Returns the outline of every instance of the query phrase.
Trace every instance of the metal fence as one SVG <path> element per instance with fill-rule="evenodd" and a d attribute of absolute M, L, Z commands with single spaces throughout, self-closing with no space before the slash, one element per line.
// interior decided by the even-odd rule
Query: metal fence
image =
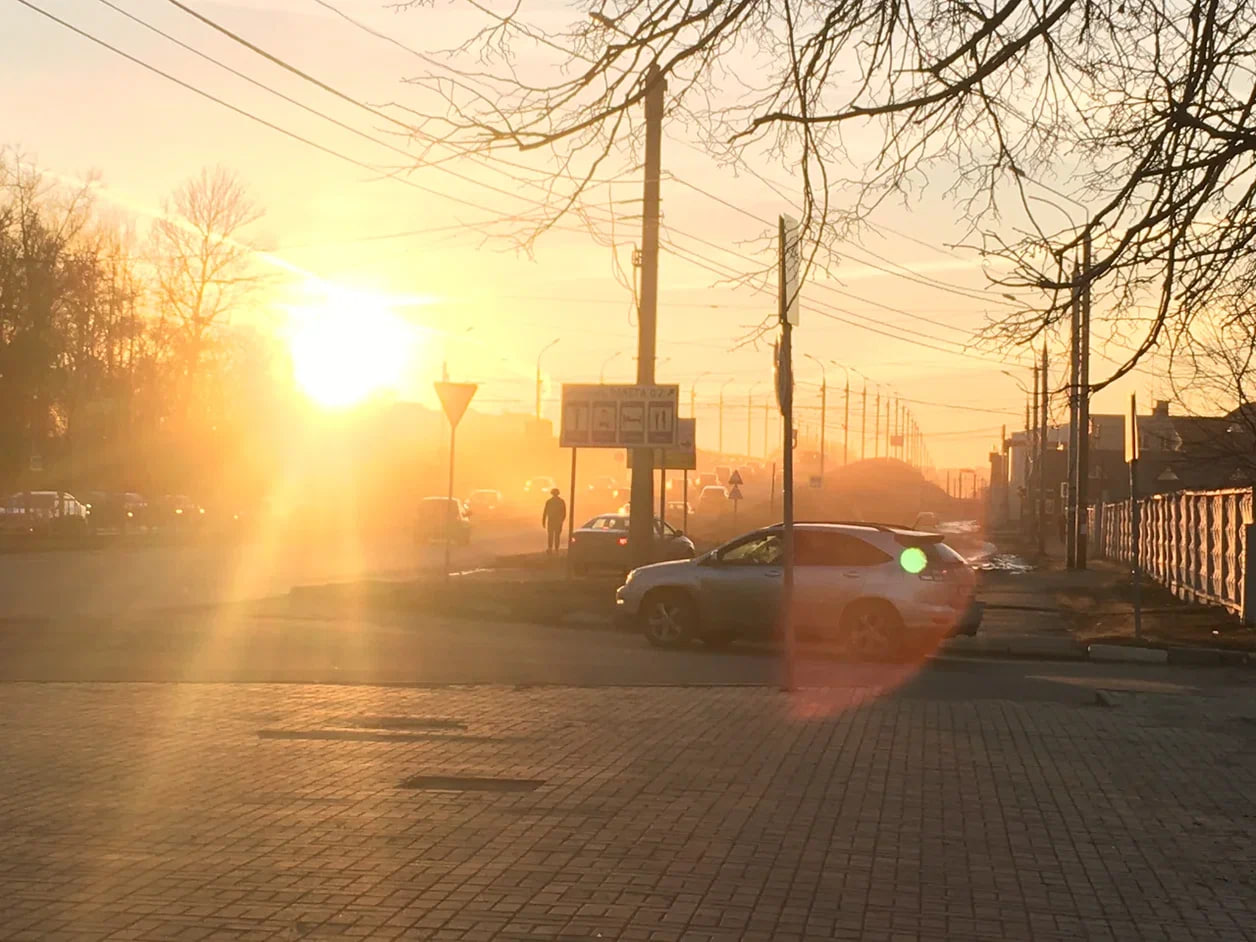
<path fill-rule="evenodd" d="M 1186 491 L 1140 498 L 1139 551 L 1141 570 L 1150 578 L 1170 589 L 1180 599 L 1223 607 L 1249 620 L 1245 607 L 1245 587 L 1254 491 L 1253 487 L 1210 491 Z M 1095 505 L 1089 508 L 1089 544 L 1091 553 L 1118 562 L 1132 563 L 1131 503 L 1127 501 Z"/>

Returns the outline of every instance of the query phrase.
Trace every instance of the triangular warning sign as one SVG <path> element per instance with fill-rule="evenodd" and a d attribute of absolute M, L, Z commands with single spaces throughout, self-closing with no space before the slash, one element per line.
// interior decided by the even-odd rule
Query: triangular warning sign
<path fill-rule="evenodd" d="M 463 416 L 478 387 L 477 384 L 466 383 L 434 382 L 434 388 L 452 428 L 455 427 Z"/>
<path fill-rule="evenodd" d="M 740 501 L 743 497 L 740 488 L 735 484 L 734 484 L 728 494 L 728 499 L 735 501 Z"/>
<path fill-rule="evenodd" d="M 738 470 L 734 470 L 728 480 L 728 484 L 735 487 L 744 484 L 744 481 Z"/>

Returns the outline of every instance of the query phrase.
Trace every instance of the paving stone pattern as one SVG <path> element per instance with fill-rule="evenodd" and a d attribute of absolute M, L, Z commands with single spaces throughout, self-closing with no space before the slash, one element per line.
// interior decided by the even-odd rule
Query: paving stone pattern
<path fill-rule="evenodd" d="M 1200 701 L 1160 710 L 1156 698 L 1131 698 L 1116 709 L 1049 703 L 879 698 L 858 687 L 788 696 L 764 688 L 397 688 L 280 686 L 8 684 L 0 689 L 0 939 L 287 940 L 305 939 L 564 940 L 1166 940 L 1255 938 L 1256 726 Z M 397 787 L 416 775 L 542 780 L 540 787 L 499 790 L 481 780 L 468 791 Z"/>

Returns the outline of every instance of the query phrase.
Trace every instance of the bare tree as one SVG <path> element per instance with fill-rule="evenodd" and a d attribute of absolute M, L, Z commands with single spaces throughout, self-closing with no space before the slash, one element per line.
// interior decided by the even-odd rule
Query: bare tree
<path fill-rule="evenodd" d="M 669 82 L 669 113 L 698 130 L 714 153 L 733 161 L 768 152 L 795 168 L 806 231 L 821 250 L 818 261 L 839 257 L 841 240 L 887 199 L 910 201 L 934 180 L 942 180 L 981 250 L 1010 264 L 999 285 L 1044 290 L 1046 301 L 1001 319 L 990 330 L 1001 342 L 1030 340 L 1066 316 L 1075 280 L 1070 259 L 1087 236 L 1096 249 L 1088 274 L 1097 316 L 1127 349 L 1119 366 L 1098 387 L 1123 374 L 1165 341 L 1188 341 L 1191 324 L 1227 300 L 1249 296 L 1256 280 L 1250 244 L 1256 235 L 1256 135 L 1253 126 L 1256 6 L 1244 0 L 996 0 L 989 4 L 944 0 L 595 0 L 566 31 L 547 31 L 523 21 L 519 6 L 501 15 L 473 2 L 489 19 L 458 51 L 477 53 L 475 66 L 450 66 L 418 82 L 442 103 L 423 112 L 420 133 L 466 150 L 554 149 L 564 174 L 578 162 L 573 198 L 612 151 L 633 134 L 647 69 L 656 67 Z M 1033 202 L 1035 177 L 1067 186 L 1090 210 L 1074 227 L 1042 226 L 1043 210 Z M 1012 213 L 1030 224 L 1018 233 L 1005 224 Z M 535 66 L 542 53 L 550 56 L 551 72 Z"/>
<path fill-rule="evenodd" d="M 242 241 L 246 229 L 264 214 L 235 173 L 220 166 L 203 170 L 177 188 L 164 207 L 164 217 L 155 222 L 152 235 L 157 259 L 157 300 L 159 313 L 171 336 L 176 370 L 181 378 L 182 408 L 190 410 L 200 394 L 205 364 L 215 351 L 218 332 L 244 302 L 259 279 L 252 266 L 253 249 Z"/>

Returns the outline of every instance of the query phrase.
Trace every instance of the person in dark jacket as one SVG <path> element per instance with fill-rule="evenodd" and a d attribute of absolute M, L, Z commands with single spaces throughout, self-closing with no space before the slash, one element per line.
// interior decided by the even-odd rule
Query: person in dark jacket
<path fill-rule="evenodd" d="M 542 517 L 542 525 L 546 528 L 548 537 L 547 546 L 547 554 L 558 552 L 561 542 L 561 536 L 567 513 L 565 501 L 559 496 L 560 490 L 554 487 L 551 491 L 551 496 L 544 505 Z"/>

